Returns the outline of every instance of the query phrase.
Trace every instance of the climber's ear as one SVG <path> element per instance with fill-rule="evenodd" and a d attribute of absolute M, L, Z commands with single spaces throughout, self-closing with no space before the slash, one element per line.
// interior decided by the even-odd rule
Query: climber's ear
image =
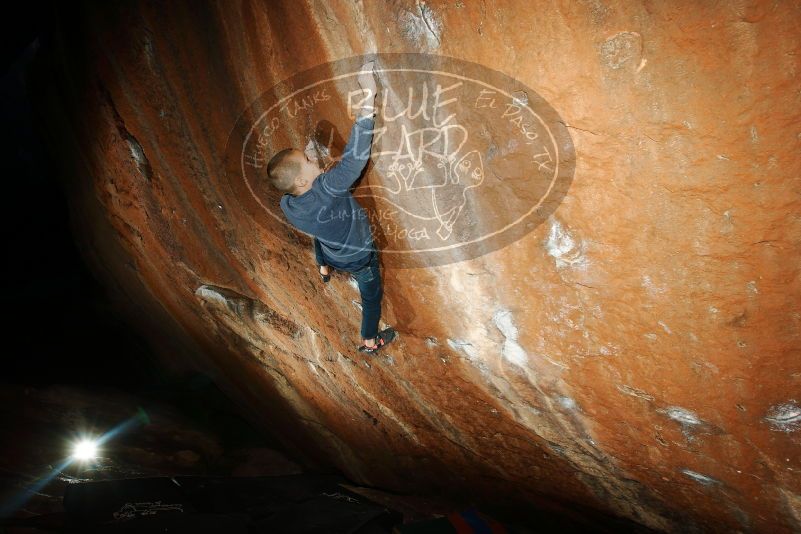
<path fill-rule="evenodd" d="M 305 187 L 307 183 L 307 179 L 304 177 L 302 173 L 300 173 L 295 177 L 294 182 L 295 190 L 296 192 Z"/>

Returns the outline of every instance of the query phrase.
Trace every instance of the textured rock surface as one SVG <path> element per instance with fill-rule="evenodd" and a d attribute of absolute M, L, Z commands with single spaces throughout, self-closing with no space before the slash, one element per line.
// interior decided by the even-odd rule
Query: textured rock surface
<path fill-rule="evenodd" d="M 787 532 L 801 529 L 801 117 L 801 6 L 796 2 L 542 2 L 516 1 L 342 2 L 145 2 L 97 11 L 69 7 L 55 49 L 44 51 L 37 81 L 43 129 L 61 151 L 76 233 L 93 268 L 164 349 L 166 360 L 191 362 L 213 373 L 291 444 L 319 461 L 330 461 L 359 482 L 402 491 L 455 490 L 491 502 L 579 502 L 665 531 L 726 530 Z M 471 260 L 425 269 L 396 269 L 385 259 L 385 320 L 400 331 L 399 343 L 376 359 L 353 353 L 358 330 L 357 292 L 343 275 L 320 285 L 308 239 L 267 217 L 253 218 L 226 180 L 221 154 L 239 113 L 275 83 L 301 70 L 335 59 L 372 52 L 426 52 L 458 57 L 505 72 L 543 96 L 569 125 L 576 153 L 575 179 L 563 202 L 547 222 L 508 246 Z M 297 129 L 299 146 L 311 134 Z"/>

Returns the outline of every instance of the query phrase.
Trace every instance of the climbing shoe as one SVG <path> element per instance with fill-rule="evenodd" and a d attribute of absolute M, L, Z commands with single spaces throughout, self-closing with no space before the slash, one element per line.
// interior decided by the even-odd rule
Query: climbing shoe
<path fill-rule="evenodd" d="M 369 353 L 367 354 L 378 352 L 382 348 L 394 340 L 396 336 L 396 332 L 391 328 L 389 327 L 378 333 L 375 339 L 375 346 L 369 347 L 363 344 L 358 348 L 359 352 Z"/>
<path fill-rule="evenodd" d="M 330 271 L 329 274 L 324 274 L 321 272 L 320 271 L 320 275 L 323 282 L 326 283 L 330 281 Z M 320 268 L 324 266 L 319 266 Z"/>

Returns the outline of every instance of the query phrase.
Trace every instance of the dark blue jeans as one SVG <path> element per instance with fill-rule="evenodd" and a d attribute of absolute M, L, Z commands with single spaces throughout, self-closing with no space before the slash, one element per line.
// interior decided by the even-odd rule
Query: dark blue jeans
<path fill-rule="evenodd" d="M 381 305 L 383 294 L 377 249 L 374 249 L 366 266 L 353 270 L 347 270 L 356 281 L 360 292 L 362 312 L 361 331 L 361 339 L 371 339 L 377 336 L 381 310 Z M 329 265 L 325 259 L 318 240 L 313 238 L 316 261 L 318 266 Z"/>

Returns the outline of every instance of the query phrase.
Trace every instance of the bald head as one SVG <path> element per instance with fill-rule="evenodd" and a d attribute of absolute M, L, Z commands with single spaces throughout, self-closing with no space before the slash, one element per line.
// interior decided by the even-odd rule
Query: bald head
<path fill-rule="evenodd" d="M 275 188 L 284 193 L 288 193 L 292 194 L 295 190 L 295 179 L 301 174 L 301 162 L 305 161 L 305 157 L 299 150 L 292 148 L 287 148 L 280 151 L 272 157 L 267 166 L 267 172 L 270 182 Z"/>
<path fill-rule="evenodd" d="M 313 183 L 323 170 L 319 163 L 311 159 L 303 152 L 297 149 L 289 148 L 278 152 L 269 162 L 267 171 L 271 183 L 280 191 L 294 195 L 300 195 L 311 189 Z"/>

